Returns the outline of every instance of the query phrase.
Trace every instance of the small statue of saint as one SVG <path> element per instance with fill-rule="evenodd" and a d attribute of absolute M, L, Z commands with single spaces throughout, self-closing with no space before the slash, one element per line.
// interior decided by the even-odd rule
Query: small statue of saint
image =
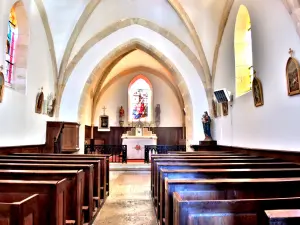
<path fill-rule="evenodd" d="M 123 106 L 121 106 L 119 112 L 119 118 L 123 118 L 125 113 Z"/>
<path fill-rule="evenodd" d="M 42 87 L 40 91 L 37 95 L 36 100 L 35 112 L 39 114 L 43 113 L 42 112 L 44 100 L 43 87 Z"/>
<path fill-rule="evenodd" d="M 157 128 L 159 126 L 160 122 L 160 112 L 161 114 L 160 104 L 157 104 L 155 110 L 155 121 Z"/>
<path fill-rule="evenodd" d="M 205 111 L 202 117 L 203 128 L 204 130 L 205 137 L 205 141 L 207 141 L 212 140 L 211 133 L 210 124 L 211 126 L 211 119 L 207 112 L 208 111 Z"/>
<path fill-rule="evenodd" d="M 123 116 L 124 118 L 125 112 L 123 106 L 121 106 L 119 110 L 119 123 L 122 128 L 124 124 Z"/>

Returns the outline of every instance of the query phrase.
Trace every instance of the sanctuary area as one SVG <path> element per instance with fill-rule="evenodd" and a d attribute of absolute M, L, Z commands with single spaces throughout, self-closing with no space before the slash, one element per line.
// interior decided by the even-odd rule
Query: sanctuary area
<path fill-rule="evenodd" d="M 292 225 L 300 223 L 300 193 L 298 187 L 300 180 L 300 141 L 299 137 L 300 117 L 300 0 L 9 0 L 0 0 L 0 225 L 84 225 L 88 224 L 139 225 L 220 225 Z"/>

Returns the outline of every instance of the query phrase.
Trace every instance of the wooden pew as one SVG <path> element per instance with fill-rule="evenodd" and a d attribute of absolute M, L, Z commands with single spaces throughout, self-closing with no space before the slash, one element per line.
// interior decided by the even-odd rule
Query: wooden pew
<path fill-rule="evenodd" d="M 41 157 L 45 157 L 45 155 L 47 159 L 53 159 L 59 157 L 60 159 L 69 160 L 67 159 L 78 160 L 100 160 L 101 162 L 101 174 L 103 174 L 103 176 L 101 176 L 101 183 L 105 184 L 106 182 L 106 190 L 104 190 L 106 194 L 106 196 L 109 196 L 109 154 L 94 155 L 84 154 L 57 154 L 31 153 L 15 153 L 14 156 L 21 156 L 21 158 L 26 158 L 26 156 L 36 156 L 36 158 Z"/>
<path fill-rule="evenodd" d="M 38 225 L 39 223 L 38 218 L 39 220 L 39 214 L 38 216 L 39 211 L 38 204 L 38 194 L 32 194 L 34 195 L 24 194 L 23 198 L 22 196 L 4 195 L 0 193 L 0 224 L 3 225 Z"/>
<path fill-rule="evenodd" d="M 165 205 L 165 195 L 164 197 L 165 189 L 165 179 L 168 178 L 168 180 L 177 179 L 199 179 L 232 178 L 270 178 L 293 177 L 300 177 L 300 168 L 268 168 L 264 169 L 202 169 L 180 170 L 160 169 L 160 177 L 158 186 L 157 207 L 157 216 L 159 220 L 161 214 L 164 209 L 159 207 Z"/>
<path fill-rule="evenodd" d="M 169 169 L 193 169 L 197 168 L 210 169 L 208 168 L 214 169 L 212 168 L 218 169 L 216 168 L 224 169 L 229 168 L 227 169 L 234 168 L 288 168 L 299 168 L 300 166 L 300 165 L 294 163 L 284 162 L 265 162 L 237 163 L 234 162 L 230 163 L 231 162 L 224 163 L 220 163 L 220 160 L 211 160 L 205 163 L 201 163 L 201 161 L 198 162 L 200 163 L 190 163 L 187 159 L 185 163 L 161 162 L 163 163 L 158 162 L 154 164 L 155 166 L 154 168 L 152 195 L 154 199 L 154 203 L 156 204 L 156 200 L 158 193 L 158 186 L 160 174 L 160 169 L 164 168 Z"/>
<path fill-rule="evenodd" d="M 0 180 L 0 193 L 12 196 L 24 195 L 24 193 L 29 194 L 39 194 L 38 198 L 39 220 L 38 225 L 55 225 L 70 224 L 66 220 L 66 200 L 65 196 L 67 188 L 66 189 L 67 183 L 65 179 L 58 181 L 41 181 L 7 180 Z"/>
<path fill-rule="evenodd" d="M 154 156 L 159 155 L 193 155 L 191 154 L 198 155 L 238 155 L 243 156 L 241 155 L 246 155 L 248 154 L 242 153 L 232 152 L 216 151 L 205 151 L 197 152 L 199 151 L 195 152 L 196 151 L 192 152 L 182 152 L 170 151 L 166 154 L 153 154 Z"/>
<path fill-rule="evenodd" d="M 213 225 L 219 224 L 226 225 L 231 225 L 235 224 L 242 225 L 262 225 L 263 222 L 262 215 L 265 209 L 275 209 L 279 207 L 296 208 L 299 206 L 300 197 L 281 198 L 237 199 L 230 199 L 222 200 L 216 199 L 212 200 L 208 200 L 201 198 L 201 200 L 186 200 L 186 195 L 182 193 L 174 192 L 173 195 L 174 202 L 173 225 L 199 225 L 197 224 Z"/>
<path fill-rule="evenodd" d="M 300 223 L 300 210 L 298 209 L 282 209 L 280 210 L 266 210 L 264 213 L 262 223 L 259 225 L 299 225 Z M 281 208 L 284 206 L 280 206 L 277 208 Z"/>
<path fill-rule="evenodd" d="M 93 204 L 93 183 L 94 171 L 93 166 L 91 163 L 90 165 L 84 164 L 36 164 L 22 163 L 24 164 L 18 163 L 0 163 L 0 169 L 9 170 L 7 169 L 18 170 L 57 170 L 78 170 L 82 169 L 84 172 L 84 177 L 85 175 L 84 182 L 85 182 L 84 189 L 84 211 L 85 211 L 87 215 L 85 219 L 87 221 L 91 221 L 93 218 L 93 213 L 94 209 Z M 95 214 L 97 213 L 96 211 Z"/>
<path fill-rule="evenodd" d="M 22 163 L 39 164 L 43 163 L 50 164 L 65 164 L 63 163 L 70 164 L 91 164 L 94 166 L 93 191 L 94 195 L 93 199 L 98 202 L 97 203 L 97 207 L 101 207 L 104 202 L 106 198 L 106 195 L 104 194 L 106 189 L 106 185 L 103 183 L 101 183 L 101 178 L 102 174 L 101 173 L 100 160 L 65 160 L 58 158 L 53 158 L 47 159 L 46 157 L 34 158 L 30 158 L 19 159 L 17 155 L 17 157 L 12 156 L 0 156 L 0 163 Z"/>
<path fill-rule="evenodd" d="M 268 158 L 266 158 L 249 156 L 245 157 L 243 156 L 225 157 L 216 155 L 214 156 L 209 156 L 189 155 L 183 155 L 185 156 L 177 155 L 171 155 L 173 156 L 165 155 L 154 155 L 156 156 L 152 156 L 151 164 L 151 188 L 153 188 L 154 181 L 152 179 L 155 176 L 154 171 L 156 167 L 156 163 L 169 160 L 175 162 L 186 161 L 186 159 L 192 160 L 193 159 L 202 160 L 200 161 L 207 162 L 213 160 L 223 160 L 224 162 L 227 160 L 233 160 L 233 159 L 237 161 L 243 160 L 243 161 L 247 159 L 247 160 L 252 161 L 250 160 L 257 161 L 264 161 L 262 162 L 269 161 L 282 161 L 278 159 Z"/>
<path fill-rule="evenodd" d="M 173 225 L 173 193 L 186 191 L 188 193 L 196 194 L 201 198 L 214 200 L 235 199 L 246 199 L 269 198 L 276 198 L 295 197 L 300 196 L 300 190 L 297 185 L 300 185 L 300 177 L 296 178 L 273 178 L 241 179 L 219 179 L 181 180 L 165 180 L 165 204 L 163 212 L 163 216 L 161 220 L 162 224 L 164 223 L 163 217 L 165 217 L 165 225 Z"/>
<path fill-rule="evenodd" d="M 82 210 L 83 206 L 84 188 L 84 174 L 83 170 L 61 170 L 57 171 L 53 170 L 45 170 L 41 171 L 35 170 L 0 170 L 0 179 L 3 180 L 55 180 L 61 180 L 65 178 L 67 183 L 65 196 L 66 200 L 66 219 L 70 221 L 75 221 L 74 224 L 78 225 L 83 224 L 84 220 Z"/>
<path fill-rule="evenodd" d="M 226 151 L 216 150 L 212 150 L 210 151 L 207 150 L 203 151 L 168 151 L 167 155 L 168 154 L 187 154 L 191 153 L 200 154 L 235 154 L 235 152 L 231 151 Z"/>

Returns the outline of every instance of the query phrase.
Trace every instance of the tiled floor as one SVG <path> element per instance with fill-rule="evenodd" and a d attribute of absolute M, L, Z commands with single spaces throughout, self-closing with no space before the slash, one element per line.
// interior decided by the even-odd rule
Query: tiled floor
<path fill-rule="evenodd" d="M 157 225 L 155 217 L 152 203 L 150 195 L 150 172 L 146 171 L 142 172 L 132 171 L 110 171 L 110 194 L 94 223 L 94 225 Z"/>

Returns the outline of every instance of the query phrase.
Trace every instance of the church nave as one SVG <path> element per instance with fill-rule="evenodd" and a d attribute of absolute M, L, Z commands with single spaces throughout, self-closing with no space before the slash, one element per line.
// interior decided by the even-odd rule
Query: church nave
<path fill-rule="evenodd" d="M 118 225 L 120 224 L 125 225 L 157 225 L 156 221 L 152 203 L 150 193 L 150 171 L 145 171 L 141 172 L 135 171 L 110 171 L 110 185 L 111 183 L 110 191 L 110 195 L 107 200 L 96 219 L 93 225 L 107 225 L 105 224 Z"/>

